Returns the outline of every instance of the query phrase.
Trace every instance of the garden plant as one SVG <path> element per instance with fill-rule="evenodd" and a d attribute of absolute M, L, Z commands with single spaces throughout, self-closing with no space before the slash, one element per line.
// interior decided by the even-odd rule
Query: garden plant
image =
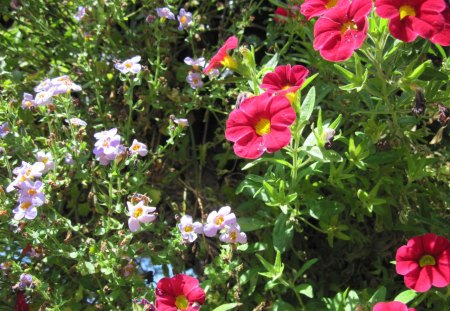
<path fill-rule="evenodd" d="M 126 0 L 0 0 L 0 310 L 52 310 L 265 311 L 450 311 L 450 199 L 449 194 L 450 46 L 450 2 L 446 0 Z"/>

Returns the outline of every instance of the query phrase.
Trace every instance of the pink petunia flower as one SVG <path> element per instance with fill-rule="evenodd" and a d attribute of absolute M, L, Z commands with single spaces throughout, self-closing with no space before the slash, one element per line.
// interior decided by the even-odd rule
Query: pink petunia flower
<path fill-rule="evenodd" d="M 328 61 L 337 62 L 346 60 L 350 58 L 355 50 L 361 47 L 367 35 L 368 27 L 368 21 L 367 16 L 370 12 L 372 7 L 372 0 L 355 0 L 350 3 L 340 5 L 331 10 L 327 11 L 326 14 L 319 18 L 316 23 L 314 29 L 314 42 L 313 46 L 315 50 L 319 50 L 322 57 Z"/>
<path fill-rule="evenodd" d="M 305 0 L 305 1 L 301 6 L 300 12 L 309 20 L 313 18 L 314 17 L 320 16 L 324 14 L 329 10 L 335 7 L 339 6 L 343 4 L 348 4 L 350 0 Z"/>
<path fill-rule="evenodd" d="M 225 206 L 221 208 L 220 207 L 219 211 L 214 211 L 209 214 L 207 218 L 207 224 L 205 224 L 203 230 L 206 237 L 212 237 L 216 235 L 218 231 L 222 229 L 226 226 L 235 225 L 236 223 L 236 217 L 234 213 L 231 213 L 231 206 Z"/>
<path fill-rule="evenodd" d="M 444 23 L 444 18 L 441 13 L 446 9 L 446 4 L 444 0 L 375 0 L 376 13 L 381 17 L 389 19 L 389 30 L 393 37 L 406 42 L 411 42 L 415 40 L 417 36 L 429 39 L 442 30 Z"/>
<path fill-rule="evenodd" d="M 178 274 L 171 278 L 163 278 L 159 281 L 155 290 L 156 300 L 155 302 L 157 311 L 174 311 L 178 310 L 185 311 L 198 311 L 203 303 L 204 304 L 206 297 L 204 290 L 200 287 L 199 282 L 196 278 L 182 274 Z"/>
<path fill-rule="evenodd" d="M 292 95 L 295 95 L 295 92 L 301 87 L 305 80 L 309 72 L 304 66 L 300 65 L 294 65 L 293 67 L 289 64 L 284 66 L 279 66 L 275 68 L 275 72 L 267 73 L 264 77 L 262 81 L 261 88 L 266 90 L 270 94 L 276 93 L 278 95 L 283 95 L 287 96 L 290 101 L 293 101 Z"/>
<path fill-rule="evenodd" d="M 450 4 L 448 4 L 446 9 L 442 14 L 444 18 L 444 25 L 443 29 L 434 35 L 430 39 L 431 42 L 444 46 L 450 46 Z"/>
<path fill-rule="evenodd" d="M 235 49 L 238 45 L 238 40 L 236 36 L 233 36 L 228 38 L 224 44 L 218 51 L 211 59 L 209 63 L 203 71 L 204 74 L 208 74 L 212 70 L 215 68 L 219 68 L 223 66 L 227 67 L 232 69 L 237 67 L 237 63 L 227 52 L 230 50 Z"/>
<path fill-rule="evenodd" d="M 291 139 L 291 134 L 290 127 L 296 119 L 296 114 L 289 101 L 285 96 L 272 96 L 266 92 L 258 96 L 249 97 L 242 102 L 239 108 L 231 112 L 226 123 L 226 129 L 225 136 L 227 140 L 234 142 L 234 151 L 238 157 L 251 159 L 255 159 L 261 156 L 264 152 L 273 153 L 288 145 Z"/>
<path fill-rule="evenodd" d="M 396 301 L 392 301 L 394 302 L 380 302 L 374 305 L 372 311 L 416 311 L 416 309 L 414 308 L 409 308 L 403 303 Z"/>
<path fill-rule="evenodd" d="M 441 287 L 447 287 L 450 283 L 450 241 L 442 236 L 438 236 L 432 232 L 424 235 L 411 238 L 406 245 L 402 246 L 397 250 L 396 257 L 396 272 L 404 277 L 405 286 L 418 292 L 427 292 L 432 286 Z"/>

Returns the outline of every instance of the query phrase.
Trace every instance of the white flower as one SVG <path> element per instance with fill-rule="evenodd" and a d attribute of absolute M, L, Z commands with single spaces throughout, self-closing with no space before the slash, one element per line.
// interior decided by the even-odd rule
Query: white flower
<path fill-rule="evenodd" d="M 141 143 L 135 139 L 134 139 L 132 144 L 129 148 L 130 153 L 133 154 L 140 154 L 138 155 L 143 156 L 147 155 L 148 152 L 147 147 L 145 144 Z"/>
<path fill-rule="evenodd" d="M 139 63 L 141 59 L 141 57 L 140 56 L 136 56 L 132 58 L 124 61 L 123 63 L 119 63 L 115 64 L 115 68 L 122 72 L 120 73 L 126 74 L 129 72 L 131 72 L 135 74 L 139 73 L 141 69 L 141 65 Z"/>
<path fill-rule="evenodd" d="M 241 232 L 240 233 L 240 228 L 238 224 L 235 224 L 230 226 L 226 226 L 227 231 L 226 232 L 221 234 L 219 238 L 222 242 L 231 243 L 235 243 L 237 242 L 243 244 L 247 243 L 247 237 L 245 233 Z"/>
<path fill-rule="evenodd" d="M 180 220 L 180 222 L 178 225 L 179 230 L 181 231 L 181 235 L 184 241 L 189 242 L 194 242 L 197 238 L 197 234 L 202 234 L 203 232 L 203 225 L 199 222 L 192 223 L 192 217 L 188 215 L 184 215 Z"/>
<path fill-rule="evenodd" d="M 140 201 L 139 203 L 135 205 L 130 202 L 127 202 L 128 209 L 130 214 L 130 217 L 128 221 L 128 224 L 130 231 L 135 232 L 140 229 L 140 223 L 146 223 L 153 222 L 156 218 L 155 209 L 157 208 L 144 205 L 144 201 Z"/>

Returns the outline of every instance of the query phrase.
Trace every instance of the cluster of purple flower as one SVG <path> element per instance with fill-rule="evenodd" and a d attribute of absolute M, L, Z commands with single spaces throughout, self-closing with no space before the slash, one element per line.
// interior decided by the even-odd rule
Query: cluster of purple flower
<path fill-rule="evenodd" d="M 130 231 L 135 232 L 140 229 L 140 223 L 148 223 L 152 222 L 156 219 L 157 213 L 155 213 L 156 209 L 157 208 L 146 205 L 151 201 L 147 196 L 140 194 L 134 194 L 131 199 L 131 201 L 128 201 L 127 204 L 129 213 L 129 217 L 128 224 Z"/>
<path fill-rule="evenodd" d="M 8 186 L 5 191 L 10 192 L 16 190 L 19 192 L 18 205 L 13 211 L 15 220 L 20 220 L 24 218 L 31 220 L 37 216 L 37 207 L 42 206 L 46 200 L 43 191 L 43 183 L 39 180 L 35 180 L 50 170 L 54 170 L 54 162 L 51 154 L 40 151 L 36 155 L 38 162 L 31 164 L 23 161 L 21 166 L 17 167 L 13 170 L 13 174 L 17 176 Z"/>
<path fill-rule="evenodd" d="M 128 152 L 132 155 L 137 154 L 141 156 L 147 155 L 148 151 L 146 145 L 134 139 L 132 144 L 127 151 L 126 147 L 121 144 L 121 136 L 116 133 L 118 132 L 117 128 L 112 128 L 112 129 L 94 134 L 94 136 L 97 140 L 94 146 L 93 154 L 95 154 L 96 158 L 101 164 L 106 166 L 112 161 L 123 156 L 126 156 Z"/>
<path fill-rule="evenodd" d="M 186 12 L 184 8 L 181 8 L 177 17 L 179 23 L 178 30 L 182 31 L 182 30 L 187 28 L 191 26 L 193 21 L 192 17 L 192 13 L 188 12 Z M 157 14 L 161 19 L 163 23 L 166 19 L 175 20 L 175 16 L 172 12 L 169 7 L 165 7 L 161 8 L 157 8 L 156 10 Z"/>
<path fill-rule="evenodd" d="M 52 97 L 62 94 L 69 93 L 72 91 L 81 91 L 81 87 L 73 82 L 67 75 L 63 75 L 52 79 L 47 79 L 41 82 L 38 86 L 33 89 L 36 93 L 33 99 L 33 95 L 28 93 L 24 93 L 22 103 L 22 109 L 31 109 L 38 106 L 45 106 L 49 105 L 52 101 Z"/>
<path fill-rule="evenodd" d="M 0 138 L 2 138 L 6 137 L 6 135 L 10 133 L 10 129 L 7 122 L 4 122 L 0 124 Z"/>
<path fill-rule="evenodd" d="M 189 73 L 186 79 L 186 81 L 190 84 L 191 88 L 196 89 L 202 87 L 203 85 L 202 77 L 200 71 L 201 73 L 201 68 L 205 66 L 205 60 L 203 57 L 197 58 L 199 59 L 194 59 L 190 57 L 186 57 L 184 60 L 185 63 L 193 67 L 194 71 L 189 71 Z"/>
<path fill-rule="evenodd" d="M 243 244 L 247 242 L 247 237 L 245 233 L 240 231 L 240 227 L 237 222 L 235 214 L 231 212 L 231 206 L 224 206 L 217 211 L 213 211 L 208 215 L 206 225 L 199 222 L 193 222 L 192 216 L 186 215 L 182 216 L 178 225 L 179 230 L 181 231 L 181 235 L 184 241 L 189 242 L 194 242 L 197 238 L 199 234 L 203 234 L 208 237 L 214 237 L 219 232 L 221 233 L 219 238 L 222 242 L 229 243 L 235 243 L 237 242 Z"/>

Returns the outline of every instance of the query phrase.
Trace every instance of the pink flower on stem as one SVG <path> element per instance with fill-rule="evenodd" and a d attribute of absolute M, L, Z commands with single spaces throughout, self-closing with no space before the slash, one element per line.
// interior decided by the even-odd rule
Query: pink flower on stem
<path fill-rule="evenodd" d="M 335 7 L 339 6 L 343 4 L 348 4 L 350 0 L 305 0 L 305 1 L 301 6 L 300 12 L 309 20 L 313 18 L 314 17 L 320 16 L 324 14 L 329 10 Z"/>
<path fill-rule="evenodd" d="M 156 218 L 156 214 L 154 213 L 156 209 L 155 207 L 146 206 L 144 201 L 140 201 L 136 205 L 130 202 L 127 202 L 128 209 L 129 211 L 130 217 L 128 221 L 128 224 L 130 231 L 135 232 L 140 229 L 140 223 L 148 223 L 153 222 Z"/>
<path fill-rule="evenodd" d="M 117 63 L 115 64 L 115 68 L 121 72 L 122 74 L 126 74 L 130 72 L 134 74 L 136 74 L 140 72 L 142 67 L 139 63 L 141 59 L 141 57 L 139 56 L 135 56 L 134 58 L 128 59 L 121 63 Z"/>
<path fill-rule="evenodd" d="M 219 238 L 222 242 L 229 243 L 239 243 L 243 244 L 247 243 L 247 237 L 245 233 L 240 231 L 240 226 L 237 224 L 233 224 L 229 226 L 224 227 L 226 228 L 226 232 L 222 233 Z"/>
<path fill-rule="evenodd" d="M 22 108 L 25 109 L 30 109 L 37 106 L 37 105 L 32 95 L 28 93 L 24 93 L 22 103 Z"/>
<path fill-rule="evenodd" d="M 182 239 L 186 242 L 192 243 L 193 242 L 197 239 L 197 235 L 203 233 L 203 225 L 199 222 L 195 222 L 193 223 L 192 217 L 188 215 L 185 215 L 181 217 L 180 222 L 178 225 L 178 227 L 181 233 Z"/>
<path fill-rule="evenodd" d="M 219 68 L 223 66 L 228 68 L 233 69 L 237 68 L 237 63 L 229 54 L 228 56 L 228 51 L 234 49 L 238 46 L 238 40 L 236 36 L 233 36 L 228 38 L 221 48 L 218 51 L 211 59 L 209 63 L 203 71 L 204 74 L 208 74 L 211 70 Z"/>
<path fill-rule="evenodd" d="M 132 144 L 129 148 L 130 153 L 133 154 L 138 154 L 141 156 L 145 156 L 148 154 L 148 150 L 146 145 L 142 143 L 141 143 L 135 139 L 134 139 Z"/>
<path fill-rule="evenodd" d="M 446 9 L 442 14 L 444 18 L 444 25 L 443 29 L 434 35 L 430 39 L 431 42 L 444 46 L 450 46 L 450 4 L 447 4 L 447 8 Z"/>
<path fill-rule="evenodd" d="M 35 205 L 30 201 L 22 201 L 24 202 L 20 202 L 18 206 L 13 210 L 15 220 L 20 220 L 24 218 L 31 220 L 33 220 L 37 215 L 37 210 Z"/>
<path fill-rule="evenodd" d="M 226 226 L 235 225 L 236 223 L 236 217 L 234 213 L 231 213 L 231 206 L 225 206 L 221 208 L 220 207 L 219 211 L 214 211 L 209 214 L 207 218 L 207 224 L 205 224 L 203 229 L 204 235 L 208 237 L 212 237 L 216 235 L 218 231 L 222 229 Z"/>
<path fill-rule="evenodd" d="M 396 301 L 392 301 L 394 302 L 380 302 L 374 305 L 372 311 L 416 311 L 416 309 L 414 308 L 409 308 L 403 303 Z"/>

